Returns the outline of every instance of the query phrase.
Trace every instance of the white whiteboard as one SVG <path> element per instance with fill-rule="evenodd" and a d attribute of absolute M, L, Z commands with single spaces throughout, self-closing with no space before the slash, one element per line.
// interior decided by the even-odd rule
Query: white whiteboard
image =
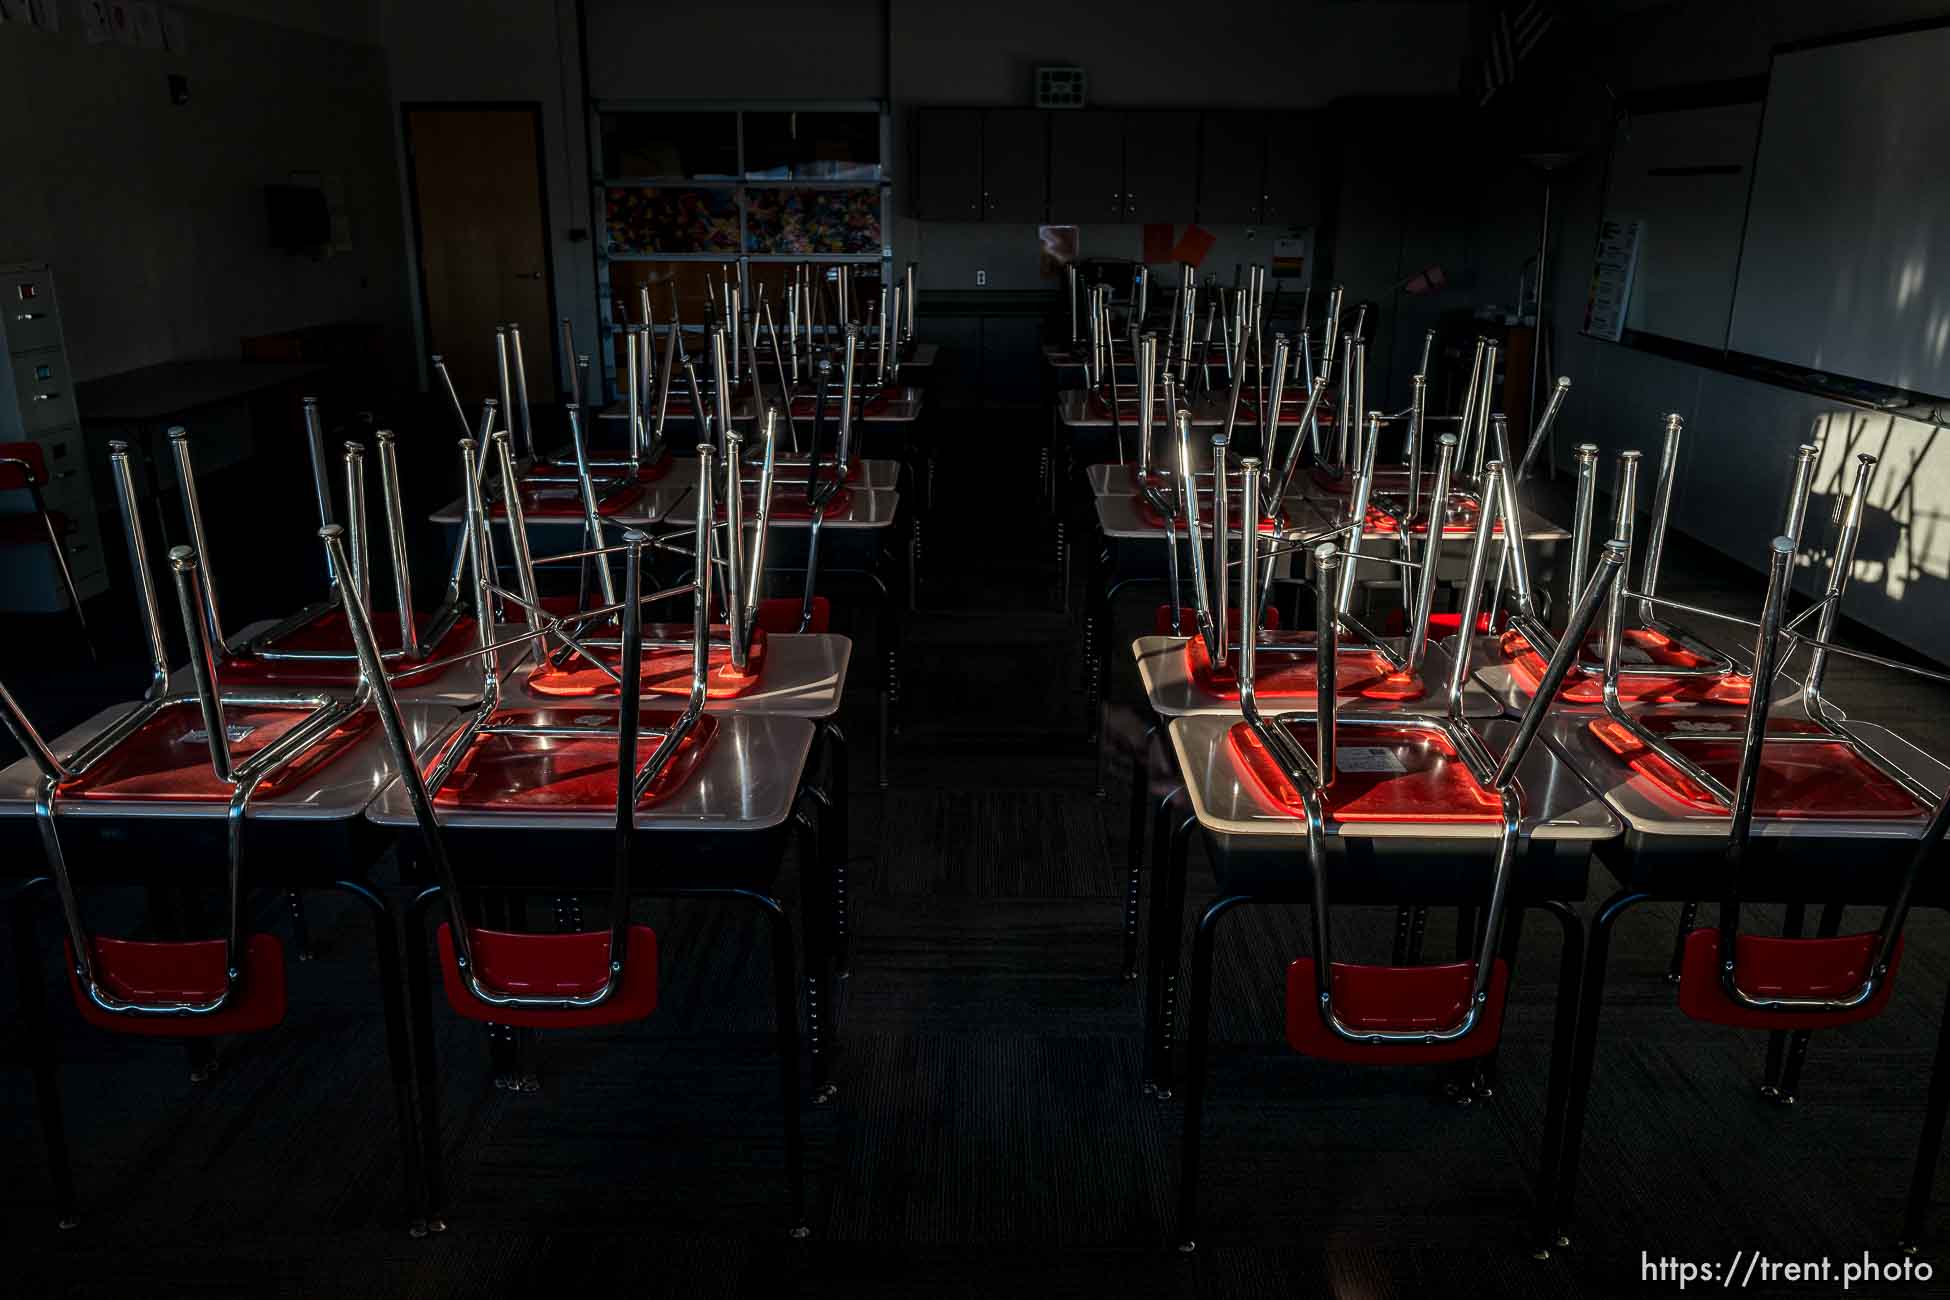
<path fill-rule="evenodd" d="M 1614 143 L 1605 204 L 1606 217 L 1639 222 L 1640 244 L 1624 324 L 1632 330 L 1719 350 L 1725 347 L 1740 251 L 1741 231 L 1761 114 L 1759 101 L 1638 114 L 1620 124 Z"/>
<path fill-rule="evenodd" d="M 1773 64 L 1729 334 L 1728 348 L 1833 374 L 1939 395 L 1950 394 L 1950 100 L 1950 28 L 1936 28 L 1780 54 Z"/>

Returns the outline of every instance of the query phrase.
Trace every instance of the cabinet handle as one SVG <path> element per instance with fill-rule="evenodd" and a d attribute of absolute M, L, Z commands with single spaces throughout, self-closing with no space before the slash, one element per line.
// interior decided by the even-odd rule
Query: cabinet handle
<path fill-rule="evenodd" d="M 18 321 L 29 321 L 46 318 L 47 313 L 26 312 L 16 314 L 15 319 Z"/>
<path fill-rule="evenodd" d="M 52 477 L 57 480 L 65 479 L 73 477 L 77 472 L 75 469 L 70 468 L 54 472 Z"/>
<path fill-rule="evenodd" d="M 55 400 L 60 396 L 58 390 L 50 390 L 50 392 L 34 394 L 32 400 L 39 402 L 43 402 Z"/>

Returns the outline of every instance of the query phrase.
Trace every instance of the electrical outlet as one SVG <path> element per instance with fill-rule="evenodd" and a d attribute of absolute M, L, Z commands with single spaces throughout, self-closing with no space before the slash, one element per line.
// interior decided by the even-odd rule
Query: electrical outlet
<path fill-rule="evenodd" d="M 985 287 L 987 282 L 986 270 L 978 270 L 976 274 L 976 283 L 977 287 Z"/>

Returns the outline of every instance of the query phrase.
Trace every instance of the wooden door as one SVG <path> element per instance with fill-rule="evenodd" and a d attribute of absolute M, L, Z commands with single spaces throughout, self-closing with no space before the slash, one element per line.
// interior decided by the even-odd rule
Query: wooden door
<path fill-rule="evenodd" d="M 499 323 L 520 325 L 524 371 L 531 404 L 556 400 L 558 374 L 542 181 L 539 116 L 534 106 L 416 107 L 406 109 L 406 135 L 410 161 L 428 351 L 441 354 L 471 419 L 481 399 L 498 392 L 494 330 Z"/>
<path fill-rule="evenodd" d="M 946 221 L 978 221 L 981 216 L 980 202 L 982 162 L 981 141 L 982 111 L 973 109 L 922 109 L 916 111 L 914 214 L 919 219 Z"/>

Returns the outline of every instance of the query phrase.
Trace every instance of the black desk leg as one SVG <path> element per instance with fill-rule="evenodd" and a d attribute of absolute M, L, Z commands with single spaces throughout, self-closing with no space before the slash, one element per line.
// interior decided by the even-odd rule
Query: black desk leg
<path fill-rule="evenodd" d="M 833 936 L 832 957 L 835 977 L 843 981 L 850 976 L 850 902 L 847 872 L 850 850 L 848 741 L 837 724 L 829 720 L 821 724 L 821 732 L 827 748 L 827 779 L 820 792 L 823 811 L 822 818 L 833 906 Z"/>
<path fill-rule="evenodd" d="M 791 1206 L 789 1236 L 802 1240 L 811 1234 L 806 1220 L 799 1076 L 798 1016 L 794 985 L 796 957 L 790 922 L 777 901 L 760 896 L 756 900 L 765 912 L 771 928 L 774 984 L 776 1051 L 779 1061 L 786 1172 Z"/>
<path fill-rule="evenodd" d="M 1946 1123 L 1946 1115 L 1950 1115 L 1950 995 L 1946 995 L 1944 1007 L 1940 1017 L 1939 1036 L 1931 1073 L 1929 1090 L 1915 1168 L 1907 1199 L 1901 1242 L 1904 1254 L 1913 1257 L 1918 1253 L 1924 1238 Z"/>
<path fill-rule="evenodd" d="M 438 1079 L 435 1052 L 425 910 L 441 893 L 436 886 L 423 891 L 408 904 L 400 921 L 407 982 L 407 1002 L 419 1109 L 418 1128 L 423 1150 L 426 1222 L 415 1226 L 413 1236 L 445 1231 L 442 1165 L 443 1148 L 438 1105 Z"/>
<path fill-rule="evenodd" d="M 1568 1226 L 1568 1216 L 1553 1224 L 1553 1180 L 1564 1149 L 1571 1070 L 1576 1049 L 1580 981 L 1586 958 L 1586 937 L 1583 923 L 1576 910 L 1563 903 L 1554 901 L 1542 904 L 1559 921 L 1562 931 L 1562 946 L 1547 1085 L 1538 1185 L 1539 1236 L 1535 1248 L 1536 1258 L 1547 1259 L 1550 1248 L 1569 1244 L 1563 1230 Z"/>
<path fill-rule="evenodd" d="M 1584 1119 L 1591 1083 L 1611 932 L 1618 919 L 1633 906 L 1649 897 L 1645 894 L 1627 890 L 1613 895 L 1600 909 L 1592 925 L 1581 984 L 1565 1110 L 1555 1194 L 1542 1209 L 1548 1223 L 1541 1240 L 1567 1246 L 1574 1215 L 1573 1200 Z"/>
<path fill-rule="evenodd" d="M 22 1041 L 34 1079 L 37 1113 L 44 1142 L 57 1213 L 57 1225 L 63 1230 L 76 1228 L 80 1219 L 58 1083 L 56 1055 L 32 907 L 33 883 L 15 891 L 10 904 Z"/>
<path fill-rule="evenodd" d="M 1494 1097 L 1500 1042 L 1487 1053 L 1460 1061 L 1455 1078 L 1446 1087 L 1449 1099 L 1464 1107 Z M 1498 956 L 1504 961 L 1509 981 L 1514 984 L 1526 907 L 1512 906 L 1501 930 Z M 1474 905 L 1458 908 L 1457 929 L 1458 961 L 1473 960 L 1482 924 L 1487 920 Z"/>
<path fill-rule="evenodd" d="M 300 891 L 294 889 L 286 892 L 285 896 L 291 931 L 293 957 L 300 962 L 309 962 L 314 954 L 303 897 Z"/>
<path fill-rule="evenodd" d="M 1798 1091 L 1799 1080 L 1809 1046 L 1810 1032 L 1802 1029 L 1789 1035 L 1784 1061 L 1777 1077 L 1772 1080 L 1777 1086 L 1770 1099 L 1785 1106 L 1794 1104 Z M 1838 903 L 1825 904 L 1816 932 L 1820 938 L 1832 938 L 1838 935 L 1842 919 L 1843 905 Z M 1781 1035 L 1777 1031 L 1770 1034 L 1770 1057 L 1774 1043 Z M 1768 1095 L 1765 1082 L 1762 1095 Z"/>
<path fill-rule="evenodd" d="M 889 786 L 891 739 L 898 729 L 899 681 L 897 617 L 893 593 L 876 578 L 875 583 L 880 589 L 881 598 L 878 605 L 877 639 L 882 650 L 883 672 L 880 695 L 878 786 L 884 790 Z"/>
<path fill-rule="evenodd" d="M 1202 1110 L 1206 1083 L 1213 955 L 1217 923 L 1231 908 L 1248 899 L 1234 895 L 1216 900 L 1202 916 L 1194 938 L 1192 983 L 1188 1032 L 1184 1122 L 1181 1153 L 1177 1250 L 1190 1254 L 1196 1249 L 1197 1217 L 1197 1182 L 1201 1142 Z"/>
<path fill-rule="evenodd" d="M 1764 1099 L 1780 1101 L 1779 1081 L 1784 1061 L 1788 1035 L 1786 1031 L 1771 1031 L 1768 1035 L 1767 1052 L 1759 1091 Z M 1805 904 L 1793 903 L 1786 906 L 1782 930 L 1782 938 L 1801 938 L 1803 932 L 1805 917 Z M 1683 928 L 1680 933 L 1682 938 L 1686 932 Z"/>
<path fill-rule="evenodd" d="M 826 1021 L 832 1016 L 834 985 L 832 972 L 831 909 L 832 892 L 826 870 L 819 816 L 813 801 L 803 802 L 795 818 L 797 827 L 796 844 L 801 875 L 800 904 L 805 960 L 806 1020 L 814 1104 L 824 1104 L 835 1096 L 838 1088 L 831 1082 Z"/>
<path fill-rule="evenodd" d="M 334 886 L 364 904 L 372 920 L 386 1034 L 388 1064 L 392 1079 L 401 1146 L 409 1231 L 415 1238 L 426 1235 L 428 1214 L 423 1167 L 424 1146 L 418 1133 L 413 1084 L 414 1066 L 407 1025 L 408 1015 L 400 949 L 401 937 L 395 914 L 382 897 L 363 882 L 340 879 Z"/>
<path fill-rule="evenodd" d="M 1144 814 L 1149 790 L 1153 747 L 1158 725 L 1154 722 L 1139 739 L 1131 755 L 1132 766 L 1127 847 L 1127 866 L 1124 927 L 1123 978 L 1127 981 L 1136 981 L 1137 973 L 1139 916 L 1143 859 Z"/>
<path fill-rule="evenodd" d="M 1680 980 L 1683 966 L 1687 937 L 1696 924 L 1699 907 L 1698 901 L 1687 901 L 1682 905 L 1680 917 L 1676 930 L 1672 955 L 1669 964 L 1667 979 L 1669 983 L 1677 984 Z"/>
<path fill-rule="evenodd" d="M 1159 1099 L 1170 1100 L 1174 1084 L 1171 1055 L 1176 1034 L 1177 988 L 1179 980 L 1181 928 L 1185 903 L 1187 861 L 1191 835 L 1198 822 L 1188 811 L 1189 797 L 1181 786 L 1160 803 L 1153 852 L 1154 871 L 1151 970 L 1151 1022 L 1148 1035 L 1151 1058 L 1149 1076 Z"/>

